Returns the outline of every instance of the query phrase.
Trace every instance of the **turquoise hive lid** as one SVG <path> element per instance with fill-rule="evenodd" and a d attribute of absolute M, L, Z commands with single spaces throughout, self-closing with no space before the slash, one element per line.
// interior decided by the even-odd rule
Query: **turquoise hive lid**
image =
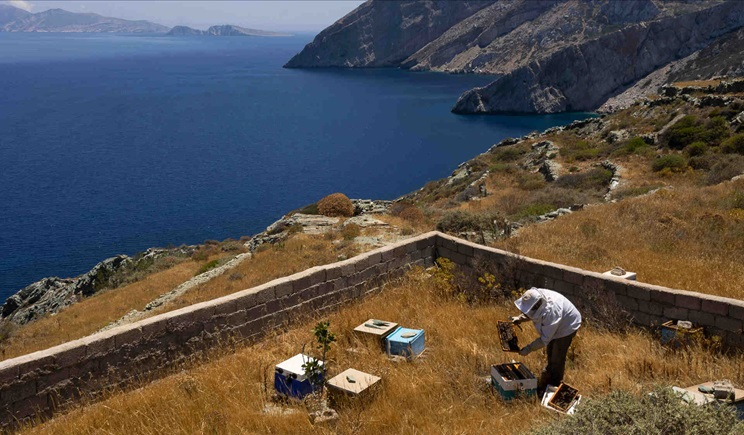
<path fill-rule="evenodd" d="M 424 334 L 424 330 L 422 328 L 421 330 L 398 327 L 393 333 L 388 336 L 387 340 L 392 341 L 406 343 L 410 343 L 414 341 L 420 337 Z M 409 337 L 403 337 L 403 335 L 408 335 L 410 334 L 415 334 Z"/>

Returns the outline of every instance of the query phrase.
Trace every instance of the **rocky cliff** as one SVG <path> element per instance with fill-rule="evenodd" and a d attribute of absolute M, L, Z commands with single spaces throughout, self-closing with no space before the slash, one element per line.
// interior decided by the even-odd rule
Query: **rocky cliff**
<path fill-rule="evenodd" d="M 567 46 L 540 60 L 531 62 L 510 72 L 484 88 L 473 89 L 462 95 L 453 109 L 456 113 L 531 112 L 546 113 L 595 110 L 611 97 L 670 62 L 683 58 L 713 43 L 722 36 L 744 25 L 744 2 L 733 1 L 725 3 L 703 10 L 627 26 L 581 43 Z"/>
<path fill-rule="evenodd" d="M 59 9 L 52 9 L 34 14 L 6 5 L 0 5 L 0 31 L 7 32 L 73 32 L 96 33 L 163 33 L 168 31 L 168 27 L 146 21 L 135 21 L 106 17 L 91 13 L 75 13 Z"/>
<path fill-rule="evenodd" d="M 610 98 L 623 92 L 646 76 L 715 42 L 741 27 L 744 2 L 709 0 L 694 1 L 650 0 L 609 1 L 597 0 L 494 0 L 482 2 L 389 2 L 370 0 L 318 35 L 304 50 L 287 63 L 287 67 L 368 67 L 391 66 L 420 71 L 491 74 L 499 77 L 492 85 L 465 93 L 452 110 L 459 113 L 509 112 L 536 112 L 547 113 L 570 110 L 595 110 Z M 729 69 L 729 60 L 719 55 L 719 70 Z"/>
<path fill-rule="evenodd" d="M 481 9 L 493 3 L 496 0 L 466 1 L 456 1 L 428 0 L 422 1 L 406 0 L 393 2 L 383 1 L 368 1 L 323 31 L 300 53 L 293 57 L 285 66 L 290 68 L 297 67 L 376 67 L 397 66 L 412 54 L 441 35 L 446 30 Z"/>

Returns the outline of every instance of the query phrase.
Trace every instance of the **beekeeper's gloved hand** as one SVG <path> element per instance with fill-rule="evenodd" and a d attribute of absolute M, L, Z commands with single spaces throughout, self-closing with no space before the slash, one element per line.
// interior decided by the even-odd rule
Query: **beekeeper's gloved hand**
<path fill-rule="evenodd" d="M 511 317 L 510 320 L 513 324 L 518 325 L 523 322 L 529 319 L 523 314 L 522 314 L 518 316 Z"/>
<path fill-rule="evenodd" d="M 542 348 L 546 346 L 545 345 L 539 337 L 536 339 L 531 343 L 524 347 L 519 351 L 520 355 L 525 356 L 534 351 Z"/>

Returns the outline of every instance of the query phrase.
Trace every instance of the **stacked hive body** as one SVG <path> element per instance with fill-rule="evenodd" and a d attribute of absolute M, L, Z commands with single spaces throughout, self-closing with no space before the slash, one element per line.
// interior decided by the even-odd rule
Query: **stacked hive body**
<path fill-rule="evenodd" d="M 277 392 L 283 396 L 300 399 L 313 392 L 314 388 L 307 375 L 303 365 L 308 362 L 314 362 L 314 358 L 301 354 L 299 354 L 279 364 L 275 368 L 274 387 Z"/>
<path fill-rule="evenodd" d="M 505 400 L 510 400 L 519 397 L 535 396 L 537 387 L 537 379 L 527 367 L 521 363 L 506 363 L 508 364 L 493 365 L 491 368 L 491 381 L 493 386 Z"/>
<path fill-rule="evenodd" d="M 425 334 L 424 330 L 420 330 L 398 327 L 389 335 L 385 339 L 386 350 L 389 355 L 396 355 L 405 357 L 409 359 L 415 358 L 423 352 L 425 348 Z"/>

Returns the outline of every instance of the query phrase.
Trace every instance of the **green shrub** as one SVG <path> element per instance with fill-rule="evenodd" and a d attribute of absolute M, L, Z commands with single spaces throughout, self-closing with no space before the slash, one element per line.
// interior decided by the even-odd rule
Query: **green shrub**
<path fill-rule="evenodd" d="M 358 224 L 350 223 L 344 226 L 341 231 L 341 234 L 344 240 L 353 240 L 361 234 L 361 228 Z"/>
<path fill-rule="evenodd" d="M 730 134 L 730 131 L 728 122 L 723 116 L 717 116 L 706 121 L 704 130 L 699 139 L 710 145 L 715 146 L 719 145 L 723 139 L 727 138 Z"/>
<path fill-rule="evenodd" d="M 516 181 L 520 189 L 532 191 L 540 189 L 545 187 L 547 183 L 541 173 L 533 173 L 523 172 L 523 173 L 518 174 Z"/>
<path fill-rule="evenodd" d="M 201 274 L 217 267 L 220 265 L 220 260 L 213 260 L 206 263 L 200 267 L 198 271 L 196 272 L 195 276 Z"/>
<path fill-rule="evenodd" d="M 321 215 L 332 217 L 350 217 L 354 215 L 354 206 L 350 199 L 342 193 L 334 193 L 325 197 L 318 202 L 318 210 Z"/>
<path fill-rule="evenodd" d="M 652 162 L 652 167 L 653 171 L 658 172 L 667 169 L 672 172 L 680 172 L 684 171 L 687 167 L 687 163 L 686 159 L 682 156 L 678 154 L 667 154 L 669 155 L 662 156 L 656 159 Z"/>
<path fill-rule="evenodd" d="M 725 140 L 722 144 L 722 151 L 729 153 L 735 153 L 744 155 L 744 133 L 739 133 Z"/>
<path fill-rule="evenodd" d="M 539 203 L 534 203 L 528 204 L 516 212 L 512 217 L 515 221 L 528 217 L 538 216 L 543 215 L 547 213 L 556 209 L 552 204 L 543 203 L 537 202 Z"/>
<path fill-rule="evenodd" d="M 697 141 L 687 146 L 684 150 L 686 154 L 690 157 L 700 156 L 706 153 L 708 149 L 708 147 L 705 143 L 701 141 Z"/>
<path fill-rule="evenodd" d="M 603 397 L 583 401 L 573 416 L 568 416 L 532 431 L 532 435 L 597 434 L 639 435 L 644 434 L 725 434 L 744 433 L 744 423 L 738 421 L 732 406 L 696 406 L 687 404 L 669 388 L 655 390 L 652 395 L 646 394 L 639 396 L 623 391 L 614 391 Z"/>
<path fill-rule="evenodd" d="M 602 189 L 607 187 L 613 176 L 612 171 L 604 168 L 594 168 L 587 171 L 569 174 L 560 177 L 555 183 L 556 186 L 560 187 L 583 190 Z"/>
<path fill-rule="evenodd" d="M 713 165 L 706 179 L 706 184 L 710 185 L 717 184 L 723 181 L 729 180 L 734 177 L 744 173 L 744 156 L 736 155 L 722 155 L 718 162 Z"/>
<path fill-rule="evenodd" d="M 688 115 L 669 128 L 666 134 L 667 145 L 673 149 L 683 149 L 688 145 L 700 139 L 703 134 L 705 129 L 701 122 L 696 117 Z"/>
<path fill-rule="evenodd" d="M 645 150 L 649 148 L 648 144 L 640 137 L 637 136 L 627 141 L 621 148 L 620 151 L 621 154 L 640 154 Z"/>
<path fill-rule="evenodd" d="M 501 219 L 500 214 L 484 213 L 474 213 L 463 210 L 456 210 L 445 213 L 436 226 L 437 230 L 444 232 L 458 233 L 470 231 L 483 232 L 493 232 L 497 231 L 497 227 L 496 222 Z"/>
<path fill-rule="evenodd" d="M 604 151 L 604 147 L 600 147 L 599 145 L 588 142 L 584 140 L 565 144 L 560 147 L 560 154 L 568 161 L 581 161 L 590 160 L 596 158 Z"/>
<path fill-rule="evenodd" d="M 505 146 L 497 148 L 491 153 L 491 158 L 493 163 L 500 163 L 513 162 L 519 159 L 523 156 L 528 153 L 528 147 L 519 145 L 514 145 L 512 146 Z"/>
<path fill-rule="evenodd" d="M 318 203 L 314 203 L 306 206 L 296 211 L 298 213 L 306 214 L 311 215 L 316 215 L 320 214 L 319 210 L 318 209 Z"/>

